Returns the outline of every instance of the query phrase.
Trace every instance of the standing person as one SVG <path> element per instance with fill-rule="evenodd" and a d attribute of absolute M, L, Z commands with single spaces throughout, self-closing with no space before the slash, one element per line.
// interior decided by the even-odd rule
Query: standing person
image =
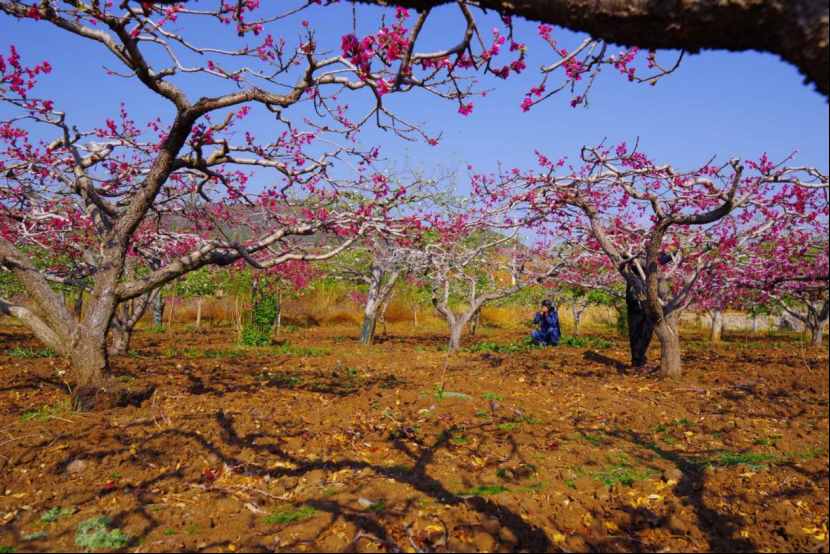
<path fill-rule="evenodd" d="M 539 325 L 539 329 L 533 331 L 531 335 L 531 340 L 534 344 L 538 344 L 554 346 L 558 345 L 561 335 L 558 314 L 556 306 L 549 300 L 544 300 L 542 303 L 541 311 L 536 313 L 533 321 L 534 325 Z"/>
<path fill-rule="evenodd" d="M 646 305 L 647 301 L 644 286 L 639 286 L 642 280 L 632 276 L 626 279 L 626 298 L 627 318 L 632 364 L 634 368 L 642 368 L 646 365 L 647 353 L 653 334 L 656 322 L 649 316 Z M 673 259 L 667 253 L 661 253 L 657 259 L 661 267 Z M 661 275 L 659 287 L 661 291 L 666 287 Z M 633 274 L 637 269 L 633 267 L 634 259 L 628 263 L 632 265 L 630 270 Z"/>
<path fill-rule="evenodd" d="M 646 313 L 645 296 L 631 281 L 626 279 L 626 298 L 627 318 L 632 367 L 640 369 L 646 365 L 646 354 L 653 335 L 654 325 Z"/>

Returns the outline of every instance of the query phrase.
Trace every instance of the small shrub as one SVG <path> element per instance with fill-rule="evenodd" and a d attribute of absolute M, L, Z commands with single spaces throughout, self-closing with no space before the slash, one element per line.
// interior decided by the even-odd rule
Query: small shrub
<path fill-rule="evenodd" d="M 125 547 L 130 543 L 130 538 L 119 529 L 110 529 L 112 522 L 110 518 L 106 516 L 97 516 L 86 520 L 79 525 L 76 532 L 75 543 L 78 547 L 88 550 L 97 550 L 104 549 L 117 550 Z"/>
<path fill-rule="evenodd" d="M 263 329 L 254 325 L 245 325 L 242 330 L 240 341 L 244 346 L 268 346 L 271 342 L 271 336 L 270 327 Z"/>

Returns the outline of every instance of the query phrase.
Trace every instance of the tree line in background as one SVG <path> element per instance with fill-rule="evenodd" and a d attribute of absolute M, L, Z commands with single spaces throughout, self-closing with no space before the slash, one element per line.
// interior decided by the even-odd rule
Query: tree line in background
<path fill-rule="evenodd" d="M 424 281 L 432 304 L 450 328 L 450 350 L 458 349 L 463 329 L 477 323 L 482 307 L 533 286 L 574 287 L 578 290 L 626 291 L 637 299 L 661 343 L 661 373 L 678 376 L 682 370 L 678 316 L 692 305 L 718 313 L 735 305 L 776 305 L 802 319 L 820 344 L 821 322 L 827 319 L 827 250 L 828 178 L 819 169 L 795 165 L 793 159 L 713 160 L 691 170 L 679 169 L 626 144 L 586 146 L 575 158 L 554 158 L 537 151 L 538 166 L 481 175 L 471 168 L 469 197 L 446 201 L 447 179 L 395 173 L 384 167 L 378 147 L 364 147 L 357 138 L 368 123 L 405 139 L 440 145 L 440 138 L 392 111 L 387 97 L 418 92 L 456 103 L 462 117 L 472 112 L 482 75 L 504 80 L 527 70 L 528 45 L 516 37 L 508 12 L 491 34 L 481 33 L 473 3 L 456 2 L 463 23 L 443 48 L 417 48 L 431 15 L 430 3 L 384 11 L 375 31 L 362 36 L 347 31 L 332 45 L 314 30 L 327 8 L 312 1 L 292 7 L 250 1 L 197 8 L 186 2 L 29 2 L 0 0 L 2 13 L 94 42 L 117 68 L 106 70 L 151 94 L 163 116 L 136 122 L 127 107 L 86 129 L 54 99 L 37 96 L 37 83 L 52 71 L 48 61 L 30 64 L 13 45 L 0 59 L 0 269 L 9 286 L 24 294 L 0 296 L 0 313 L 19 319 L 44 343 L 69 360 L 75 405 L 88 408 L 117 401 L 116 383 L 110 378 L 110 354 L 126 351 L 135 324 L 158 300 L 161 288 L 174 286 L 198 299 L 216 286 L 202 268 L 254 269 L 249 285 L 255 315 L 239 325 L 244 339 L 256 344 L 279 322 L 279 279 L 301 286 L 309 263 L 340 261 L 352 248 L 352 263 L 330 271 L 367 286 L 362 341 L 370 343 L 389 293 L 404 275 Z M 584 105 L 599 70 L 611 66 L 629 81 L 653 83 L 676 70 L 680 61 L 662 66 L 655 54 L 628 48 L 614 54 L 607 43 L 592 39 L 569 51 L 558 45 L 552 27 L 543 22 L 536 38 L 553 57 L 520 105 L 525 111 L 560 91 L 571 92 L 571 106 Z M 199 28 L 236 41 L 234 47 L 220 48 L 190 30 Z M 252 115 L 274 121 L 274 131 L 257 137 L 250 124 Z M 68 289 L 84 300 L 69 307 L 63 296 Z M 272 36 L 294 23 L 299 36 Z M 812 78 L 823 91 L 827 75 Z"/>

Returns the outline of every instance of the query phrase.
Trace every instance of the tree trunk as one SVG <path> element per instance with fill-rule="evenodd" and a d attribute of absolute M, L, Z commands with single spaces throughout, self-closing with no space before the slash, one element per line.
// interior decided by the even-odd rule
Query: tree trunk
<path fill-rule="evenodd" d="M 83 299 L 84 301 L 83 295 L 84 293 L 83 288 L 79 288 L 77 297 L 76 297 L 74 305 L 74 314 L 77 319 L 80 320 L 82 316 L 83 308 Z"/>
<path fill-rule="evenodd" d="M 165 302 L 160 293 L 156 297 L 154 304 L 153 313 L 153 318 L 155 326 L 160 327 L 163 325 L 163 315 L 165 304 Z"/>
<path fill-rule="evenodd" d="M 751 329 L 753 334 L 757 334 L 758 330 L 758 318 L 757 314 L 752 314 L 752 318 L 751 319 L 752 325 Z"/>
<path fill-rule="evenodd" d="M 203 300 L 201 297 L 197 298 L 197 307 L 196 324 L 196 328 L 200 328 L 201 323 L 202 311 L 202 304 Z"/>
<path fill-rule="evenodd" d="M 811 326 L 811 346 L 814 348 L 821 348 L 823 345 L 822 341 L 823 337 L 823 330 L 824 322 L 820 322 L 815 326 Z"/>
<path fill-rule="evenodd" d="M 364 317 L 361 329 L 360 342 L 365 345 L 371 345 L 374 340 L 376 329 L 376 316 L 377 308 L 375 307 L 370 311 L 368 305 L 364 313 Z"/>
<path fill-rule="evenodd" d="M 574 324 L 574 334 L 575 336 L 579 335 L 579 331 L 582 313 L 583 313 L 583 309 L 580 309 L 576 304 L 571 305 L 572 313 Z"/>
<path fill-rule="evenodd" d="M 471 327 L 470 334 L 471 336 L 475 336 L 480 322 L 480 311 L 476 311 L 476 312 L 471 319 L 470 323 Z"/>
<path fill-rule="evenodd" d="M 448 347 L 449 352 L 455 352 L 459 349 L 461 344 L 461 340 L 466 321 L 463 318 L 458 320 L 455 324 L 450 326 L 450 337 Z"/>
<path fill-rule="evenodd" d="M 378 319 L 381 324 L 382 328 L 382 336 L 386 337 L 388 333 L 386 318 L 386 313 L 391 299 L 391 295 L 388 295 L 384 300 L 379 310 Z"/>
<path fill-rule="evenodd" d="M 673 314 L 667 316 L 656 325 L 655 330 L 659 340 L 661 349 L 661 361 L 660 372 L 662 376 L 671 377 L 680 377 L 682 374 L 682 367 L 679 335 L 677 327 L 677 317 Z"/>
<path fill-rule="evenodd" d="M 111 407 L 112 403 L 107 397 L 107 393 L 111 388 L 107 347 L 105 335 L 86 334 L 73 348 L 70 355 L 70 361 L 73 379 L 72 402 L 74 409 L 82 411 Z"/>
<path fill-rule="evenodd" d="M 275 327 L 275 336 L 279 336 L 281 331 L 282 301 L 282 291 L 279 287 L 277 294 L 277 309 Z"/>
<path fill-rule="evenodd" d="M 712 310 L 710 313 L 711 319 L 710 340 L 714 343 L 719 343 L 722 341 L 723 319 L 723 312 L 720 310 Z"/>
<path fill-rule="evenodd" d="M 132 329 L 121 326 L 113 325 L 110 332 L 111 340 L 109 348 L 109 356 L 120 355 L 126 355 L 129 351 L 132 335 Z"/>

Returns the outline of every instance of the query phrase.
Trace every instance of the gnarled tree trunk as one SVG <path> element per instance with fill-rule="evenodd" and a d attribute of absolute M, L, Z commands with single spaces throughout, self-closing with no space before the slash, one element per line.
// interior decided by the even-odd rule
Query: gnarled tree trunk
<path fill-rule="evenodd" d="M 660 371 L 661 375 L 668 377 L 680 377 L 682 374 L 682 367 L 680 343 L 677 314 L 673 313 L 665 317 L 656 324 L 655 329 L 660 345 L 661 352 Z"/>
<path fill-rule="evenodd" d="M 111 323 L 110 332 L 110 343 L 108 349 L 109 356 L 120 355 L 125 355 L 128 353 L 135 326 L 143 316 L 149 306 L 154 303 L 160 294 L 160 290 L 157 289 L 136 299 L 121 303 L 118 307 Z"/>
<path fill-rule="evenodd" d="M 401 271 L 385 271 L 380 267 L 374 264 L 369 277 L 369 287 L 367 299 L 364 308 L 364 316 L 361 328 L 360 341 L 362 344 L 369 345 L 373 343 L 376 332 L 377 323 L 380 310 L 384 311 L 391 293 L 395 285 L 401 274 Z"/>

